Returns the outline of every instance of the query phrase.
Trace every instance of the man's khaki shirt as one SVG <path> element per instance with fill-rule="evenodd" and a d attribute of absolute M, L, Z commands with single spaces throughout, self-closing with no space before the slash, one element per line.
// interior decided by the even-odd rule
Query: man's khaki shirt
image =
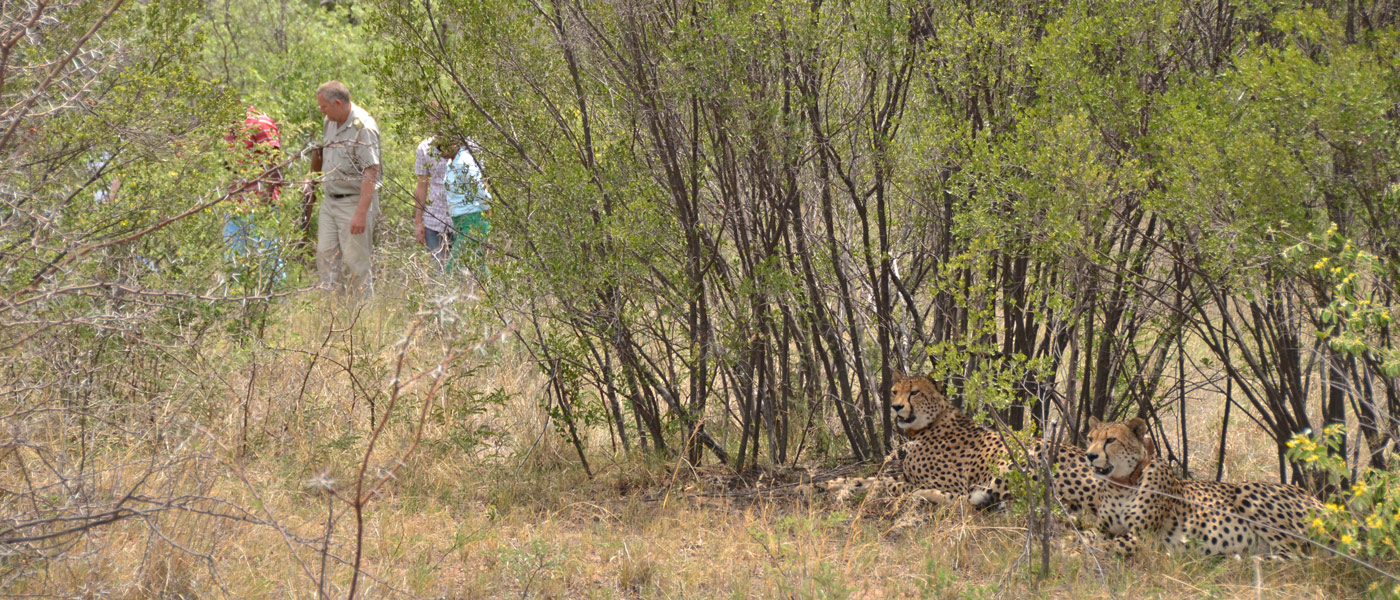
<path fill-rule="evenodd" d="M 352 195 L 358 200 L 365 169 L 380 164 L 380 135 L 375 121 L 366 111 L 352 103 L 350 114 L 342 126 L 326 118 L 324 122 L 322 160 L 323 175 L 322 182 L 327 196 L 337 196 Z M 381 182 L 376 181 L 376 190 Z"/>

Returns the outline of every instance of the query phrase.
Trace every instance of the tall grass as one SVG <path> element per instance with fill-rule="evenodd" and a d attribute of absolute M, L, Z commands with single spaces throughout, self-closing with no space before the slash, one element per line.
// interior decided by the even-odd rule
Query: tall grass
<path fill-rule="evenodd" d="M 1036 584 L 1037 559 L 1020 514 L 977 514 L 962 506 L 934 509 L 925 522 L 905 529 L 851 506 L 731 493 L 729 472 L 685 467 L 678 457 L 614 453 L 602 427 L 584 438 L 595 476 L 586 476 L 570 443 L 547 418 L 545 378 L 512 339 L 481 344 L 508 326 L 427 268 L 422 256 L 388 248 L 376 297 L 357 306 L 311 293 L 274 301 L 262 338 L 211 329 L 161 382 L 138 368 L 111 375 L 130 391 L 125 397 L 93 398 L 109 405 L 102 419 L 79 419 L 96 411 L 19 419 L 23 406 L 6 405 L 11 433 L 0 475 L 5 515 L 25 514 L 18 502 L 76 503 L 93 510 L 121 505 L 137 513 L 35 545 L 10 547 L 0 565 L 3 595 L 133 598 L 345 598 L 354 577 L 361 598 L 842 598 L 1119 597 L 1349 597 L 1366 593 L 1366 576 L 1330 558 L 1261 563 L 1149 552 L 1130 561 L 1093 554 L 1072 535 L 1059 536 L 1048 577 Z M 83 478 L 44 477 L 35 460 L 47 456 L 82 457 Z M 353 515 L 354 488 L 362 466 L 375 493 L 364 497 L 362 524 Z M 396 369 L 399 383 L 426 372 L 388 411 Z M 1227 456 L 1247 454 L 1253 437 L 1233 436 Z M 1187 425 L 1207 429 L 1215 415 L 1199 415 Z M 375 430 L 382 423 L 374 454 L 364 459 Z M 358 578 L 353 567 L 358 541 L 362 561 Z M 155 350 L 133 343 L 132 356 Z"/>

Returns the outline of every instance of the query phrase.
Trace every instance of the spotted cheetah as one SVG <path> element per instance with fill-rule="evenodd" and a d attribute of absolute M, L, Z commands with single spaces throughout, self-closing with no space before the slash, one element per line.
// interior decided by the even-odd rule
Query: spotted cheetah
<path fill-rule="evenodd" d="M 1033 484 L 1040 484 L 1043 466 L 1048 458 L 1052 471 L 1050 483 L 1052 495 L 1066 511 L 1092 517 L 1096 512 L 1099 489 L 1104 485 L 1094 474 L 1083 450 L 1071 445 L 1034 438 L 1024 446 L 1026 472 Z M 987 484 L 977 487 L 968 497 L 974 507 L 987 508 L 998 504 L 1012 497 L 1008 475 L 1017 467 L 1007 455 L 1000 461 L 993 477 Z M 1045 456 L 1048 448 L 1051 455 Z"/>
<path fill-rule="evenodd" d="M 1324 506 L 1316 499 L 1296 486 L 1267 483 L 1227 483 L 1179 479 L 1166 465 L 1152 460 L 1155 452 L 1145 421 L 1136 418 L 1124 423 L 1090 420 L 1089 443 L 1085 453 L 1097 476 L 1106 482 L 1098 498 L 1098 513 L 1108 534 L 1121 537 L 1116 543 L 1120 552 L 1133 553 L 1143 536 L 1160 540 L 1175 548 L 1198 545 L 1209 555 L 1231 555 L 1262 551 L 1272 555 L 1294 555 L 1306 542 L 1305 524 L 1310 513 L 1318 513 Z"/>
<path fill-rule="evenodd" d="M 817 484 L 816 488 L 842 495 L 863 491 L 880 496 L 897 498 L 911 495 L 938 504 L 947 503 L 957 498 L 967 498 L 977 506 L 986 506 L 1001 500 L 1007 496 L 1006 479 L 997 474 L 1009 471 L 1012 466 L 1006 444 L 997 432 L 979 425 L 953 405 L 942 390 L 928 377 L 901 377 L 891 387 L 891 409 L 904 441 L 887 456 L 881 474 L 875 477 L 839 479 Z M 1066 481 L 1053 488 L 1059 499 L 1073 510 L 1091 507 L 1099 483 L 1093 477 L 1081 451 L 1067 446 L 1056 446 L 1057 481 Z M 1041 446 L 1037 439 L 1028 446 L 1031 456 L 1038 458 Z"/>

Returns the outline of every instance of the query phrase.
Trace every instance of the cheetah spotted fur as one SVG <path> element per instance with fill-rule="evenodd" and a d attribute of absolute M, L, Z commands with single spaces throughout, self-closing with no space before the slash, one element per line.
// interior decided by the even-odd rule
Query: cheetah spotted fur
<path fill-rule="evenodd" d="M 1084 455 L 1105 484 L 1098 498 L 1098 515 L 1109 535 L 1121 537 L 1115 543 L 1119 552 L 1131 554 L 1144 536 L 1159 540 L 1174 549 L 1198 545 L 1206 554 L 1223 555 L 1263 552 L 1272 555 L 1296 555 L 1306 541 L 1305 523 L 1310 515 L 1324 508 L 1318 500 L 1296 486 L 1267 483 L 1227 483 L 1179 479 L 1166 465 L 1151 460 L 1155 450 L 1143 419 L 1133 419 L 1125 423 L 1090 420 L 1089 443 Z"/>
<path fill-rule="evenodd" d="M 886 458 L 882 472 L 875 477 L 838 479 L 814 485 L 816 489 L 834 493 L 838 498 L 865 491 L 868 497 L 898 498 L 911 496 L 937 504 L 945 504 L 957 498 L 967 498 L 976 506 L 983 507 L 999 502 L 1008 496 L 1007 480 L 999 475 L 1013 468 L 1006 445 L 997 432 L 979 425 L 953 405 L 942 390 L 928 377 L 902 377 L 892 385 L 890 406 L 903 440 Z M 1100 483 L 1094 478 L 1083 453 L 1076 448 L 1057 445 L 1054 493 L 1070 510 L 1091 510 Z M 1038 462 L 1042 445 L 1037 439 L 1028 446 L 1028 453 Z"/>

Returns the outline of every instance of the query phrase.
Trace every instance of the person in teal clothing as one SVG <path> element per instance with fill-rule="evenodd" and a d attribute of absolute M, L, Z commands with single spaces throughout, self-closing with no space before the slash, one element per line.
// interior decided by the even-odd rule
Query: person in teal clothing
<path fill-rule="evenodd" d="M 488 277 L 489 271 L 484 262 L 484 240 L 491 227 L 485 215 L 489 210 L 490 193 L 473 150 L 477 148 L 473 141 L 469 140 L 458 149 L 449 164 L 444 178 L 444 188 L 454 229 L 456 233 L 447 267 L 449 273 L 464 268 L 480 282 Z"/>

